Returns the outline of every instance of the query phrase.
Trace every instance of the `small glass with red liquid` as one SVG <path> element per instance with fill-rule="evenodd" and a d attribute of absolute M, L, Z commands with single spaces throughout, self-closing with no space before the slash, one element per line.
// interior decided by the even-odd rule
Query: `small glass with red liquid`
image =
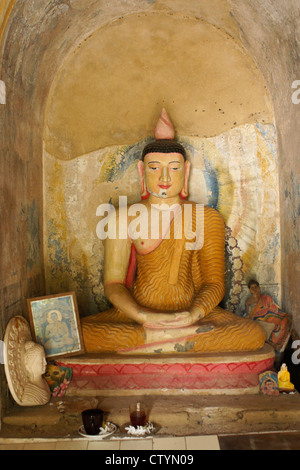
<path fill-rule="evenodd" d="M 137 403 L 130 405 L 130 421 L 132 426 L 136 428 L 139 426 L 145 426 L 147 422 L 147 418 L 146 409 L 144 405 L 140 402 L 137 402 Z"/>

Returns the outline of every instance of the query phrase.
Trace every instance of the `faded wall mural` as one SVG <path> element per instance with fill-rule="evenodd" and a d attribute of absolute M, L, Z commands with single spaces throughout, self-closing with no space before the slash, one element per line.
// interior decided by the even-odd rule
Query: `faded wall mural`
<path fill-rule="evenodd" d="M 227 131 L 215 137 L 207 138 L 177 136 L 185 147 L 192 169 L 190 178 L 189 199 L 216 208 L 223 215 L 226 225 L 226 294 L 222 306 L 239 314 L 243 312 L 245 299 L 248 294 L 247 281 L 252 277 L 256 277 L 265 290 L 280 303 L 280 264 L 278 192 L 276 148 L 276 134 L 274 126 L 269 124 L 246 124 Z M 58 293 L 72 290 L 76 291 L 81 317 L 108 308 L 103 289 L 103 272 L 104 252 L 103 241 L 96 236 L 96 226 L 100 219 L 95 213 L 100 204 L 109 202 L 117 207 L 120 196 L 127 195 L 129 204 L 140 201 L 140 188 L 136 163 L 148 138 L 133 145 L 112 146 L 65 161 L 56 158 L 44 151 L 45 198 L 44 203 L 44 239 L 46 280 L 48 293 Z"/>

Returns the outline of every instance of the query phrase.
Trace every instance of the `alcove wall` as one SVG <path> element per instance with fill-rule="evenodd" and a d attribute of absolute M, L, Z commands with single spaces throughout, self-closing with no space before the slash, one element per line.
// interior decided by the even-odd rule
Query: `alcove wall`
<path fill-rule="evenodd" d="M 254 3 L 249 0 L 153 0 L 103 1 L 69 0 L 49 2 L 45 0 L 8 0 L 1 5 L 0 51 L 1 59 L 0 79 L 6 83 L 6 104 L 0 105 L 1 137 L 1 224 L 0 325 L 2 338 L 9 318 L 18 314 L 26 315 L 26 299 L 52 291 L 77 286 L 83 315 L 103 305 L 101 286 L 95 289 L 95 278 L 101 275 L 101 244 L 92 251 L 97 262 L 91 269 L 87 262 L 90 249 L 98 240 L 86 240 L 85 234 L 94 228 L 97 220 L 73 227 L 69 213 L 89 206 L 88 214 L 92 216 L 100 196 L 117 198 L 119 180 L 123 181 L 132 199 L 138 198 L 137 176 L 133 166 L 143 142 L 149 138 L 162 106 L 166 107 L 194 166 L 190 196 L 220 208 L 229 228 L 227 246 L 238 241 L 237 257 L 243 260 L 241 301 L 244 294 L 246 277 L 258 274 L 287 311 L 293 313 L 295 329 L 300 332 L 299 299 L 300 258 L 299 253 L 300 164 L 298 154 L 300 136 L 297 127 L 300 106 L 292 101 L 292 83 L 300 77 L 299 63 L 300 7 L 298 1 L 260 0 Z M 8 399 L 3 372 L 1 368 L 2 408 Z M 245 228 L 248 220 L 254 223 L 238 237 L 229 230 Z M 252 230 L 261 245 L 248 241 Z M 202 181 L 204 190 L 197 193 L 198 181 Z M 112 170 L 115 161 L 120 164 L 117 172 Z M 245 242 L 256 249 L 247 252 Z M 78 221 L 83 217 L 80 211 L 75 213 Z M 53 283 L 57 268 L 58 284 Z M 239 208 L 245 218 L 239 221 Z M 247 165 L 237 165 L 243 158 Z M 57 241 L 65 243 L 57 249 Z M 74 233 L 81 235 L 74 242 Z M 256 212 L 261 220 L 255 222 Z M 231 263 L 235 257 L 231 249 Z"/>
<path fill-rule="evenodd" d="M 151 136 L 161 110 L 164 105 L 174 123 L 178 138 L 184 144 L 191 164 L 189 198 L 196 202 L 213 206 L 221 212 L 227 226 L 227 284 L 225 306 L 231 310 L 239 312 L 244 308 L 244 297 L 248 295 L 247 281 L 253 276 L 257 277 L 264 288 L 280 302 L 279 204 L 276 133 L 270 98 L 257 67 L 245 50 L 226 32 L 195 16 L 166 10 L 132 14 L 107 24 L 90 35 L 69 54 L 52 84 L 47 101 L 44 130 L 44 252 L 46 291 L 52 293 L 75 290 L 81 316 L 104 310 L 108 305 L 103 293 L 104 244 L 96 236 L 97 207 L 106 202 L 118 206 L 120 196 L 127 196 L 129 203 L 140 201 L 139 179 L 136 165 L 145 144 Z"/>

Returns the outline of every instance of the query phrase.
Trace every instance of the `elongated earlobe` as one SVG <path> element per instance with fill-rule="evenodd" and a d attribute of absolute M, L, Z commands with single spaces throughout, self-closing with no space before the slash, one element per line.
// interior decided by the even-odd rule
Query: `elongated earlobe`
<path fill-rule="evenodd" d="M 180 194 L 180 198 L 182 199 L 186 199 L 188 196 L 188 184 L 190 169 L 190 163 L 191 162 L 187 161 L 185 163 L 185 173 L 184 182 L 184 186 L 181 191 Z"/>
<path fill-rule="evenodd" d="M 138 162 L 138 170 L 140 178 L 141 186 L 141 197 L 143 200 L 148 198 L 150 194 L 149 193 L 147 189 L 146 184 L 144 178 L 144 164 L 140 159 Z"/>
<path fill-rule="evenodd" d="M 147 189 L 146 187 L 146 191 L 142 194 L 141 195 L 142 200 L 148 199 L 150 195 L 150 194 Z"/>

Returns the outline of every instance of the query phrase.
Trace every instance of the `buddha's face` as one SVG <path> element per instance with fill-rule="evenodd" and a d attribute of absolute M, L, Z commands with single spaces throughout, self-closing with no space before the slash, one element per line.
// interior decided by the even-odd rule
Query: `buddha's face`
<path fill-rule="evenodd" d="M 144 163 L 144 175 L 146 186 L 150 194 L 163 198 L 173 198 L 178 196 L 184 185 L 185 177 L 185 164 L 184 157 L 178 153 L 150 153 L 145 156 Z"/>
<path fill-rule="evenodd" d="M 29 377 L 30 378 L 43 375 L 46 371 L 47 362 L 45 356 L 44 350 L 43 349 L 40 345 L 36 344 L 34 348 L 34 352 L 29 353 L 25 357 L 25 367 Z"/>

